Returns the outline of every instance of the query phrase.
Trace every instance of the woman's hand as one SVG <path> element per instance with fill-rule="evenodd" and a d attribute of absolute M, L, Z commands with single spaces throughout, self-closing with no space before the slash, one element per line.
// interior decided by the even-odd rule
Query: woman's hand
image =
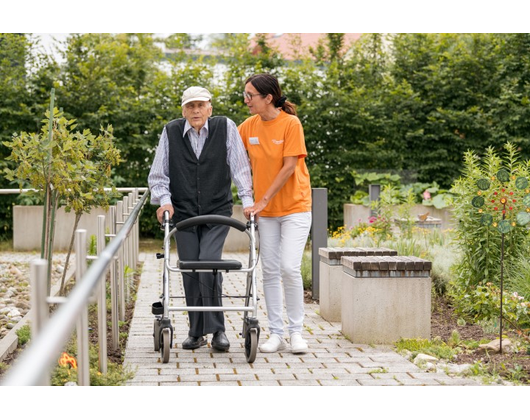
<path fill-rule="evenodd" d="M 254 216 L 256 222 L 257 220 L 260 212 L 267 206 L 268 202 L 267 198 L 263 198 L 263 199 L 255 203 L 252 207 L 248 207 L 243 210 L 245 216 L 249 221 L 252 213 Z"/>

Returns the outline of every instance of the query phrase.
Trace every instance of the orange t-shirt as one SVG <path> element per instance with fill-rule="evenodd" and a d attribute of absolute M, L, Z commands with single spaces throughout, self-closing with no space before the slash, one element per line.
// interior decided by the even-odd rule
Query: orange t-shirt
<path fill-rule="evenodd" d="M 299 158 L 295 171 L 280 190 L 272 199 L 260 214 L 265 217 L 278 217 L 294 213 L 311 211 L 311 190 L 309 173 L 305 161 L 307 154 L 302 125 L 297 117 L 281 111 L 278 117 L 270 121 L 263 121 L 259 115 L 251 116 L 241 124 L 238 129 L 249 155 L 252 169 L 255 201 L 259 201 L 264 195 L 283 166 L 283 158 L 295 156 Z"/>

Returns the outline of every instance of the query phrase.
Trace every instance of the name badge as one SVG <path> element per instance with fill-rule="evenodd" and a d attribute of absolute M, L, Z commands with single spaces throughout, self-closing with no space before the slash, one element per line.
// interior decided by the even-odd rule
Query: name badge
<path fill-rule="evenodd" d="M 249 143 L 253 145 L 258 145 L 260 144 L 259 141 L 258 137 L 250 137 L 249 139 Z"/>

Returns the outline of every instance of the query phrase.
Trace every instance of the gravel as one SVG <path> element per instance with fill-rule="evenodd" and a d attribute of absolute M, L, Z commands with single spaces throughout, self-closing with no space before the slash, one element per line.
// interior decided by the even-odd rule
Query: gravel
<path fill-rule="evenodd" d="M 40 252 L 0 252 L 0 340 L 25 316 L 30 309 L 30 280 L 29 273 L 31 260 L 40 258 Z M 54 253 L 52 263 L 52 285 L 59 284 L 65 267 L 66 253 Z M 68 267 L 72 267 L 75 262 L 75 256 L 71 255 Z"/>

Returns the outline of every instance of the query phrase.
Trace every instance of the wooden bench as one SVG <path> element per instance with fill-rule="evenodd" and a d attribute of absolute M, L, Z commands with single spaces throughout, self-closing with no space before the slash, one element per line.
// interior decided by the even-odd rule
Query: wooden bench
<path fill-rule="evenodd" d="M 342 273 L 341 258 L 345 256 L 388 256 L 397 255 L 397 251 L 386 248 L 337 248 L 332 247 L 328 248 L 319 248 L 320 261 L 319 265 L 320 283 L 319 292 L 320 314 L 326 320 L 332 322 L 337 322 L 341 320 L 341 289 Z"/>

